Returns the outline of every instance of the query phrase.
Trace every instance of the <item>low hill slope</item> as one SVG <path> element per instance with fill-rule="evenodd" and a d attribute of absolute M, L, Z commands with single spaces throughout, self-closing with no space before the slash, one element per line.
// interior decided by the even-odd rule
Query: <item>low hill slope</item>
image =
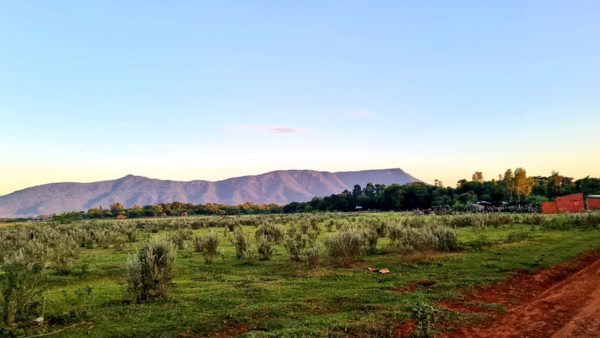
<path fill-rule="evenodd" d="M 421 181 L 399 169 L 384 169 L 336 173 L 307 170 L 281 170 L 258 175 L 233 178 L 214 182 L 198 180 L 187 182 L 154 179 L 131 175 L 115 180 L 87 183 L 51 183 L 21 190 L 0 197 L 0 217 L 16 217 L 86 210 L 93 207 L 102 206 L 107 209 L 111 203 L 119 202 L 126 207 L 132 207 L 135 203 L 140 206 L 175 201 L 198 204 L 215 203 L 234 205 L 242 204 L 249 201 L 255 204 L 286 204 L 294 201 L 301 202 L 307 201 L 316 196 L 324 196 L 339 193 L 346 189 L 351 190 L 356 183 L 364 187 L 368 182 L 390 184 L 395 183 L 402 184 Z"/>

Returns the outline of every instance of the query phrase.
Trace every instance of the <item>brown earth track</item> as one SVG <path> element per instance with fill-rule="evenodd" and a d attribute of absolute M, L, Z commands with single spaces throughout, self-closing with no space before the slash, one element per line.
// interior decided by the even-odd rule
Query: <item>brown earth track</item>
<path fill-rule="evenodd" d="M 445 337 L 502 337 L 555 338 L 578 337 L 600 337 L 600 250 L 595 250 L 566 263 L 534 274 L 520 274 L 502 284 L 492 285 L 470 296 L 465 297 L 464 302 L 446 302 L 441 305 L 460 311 L 484 311 L 497 317 L 496 321 L 484 326 L 455 327 L 445 333 Z M 501 304 L 506 307 L 508 313 L 501 315 L 465 304 L 470 301 Z"/>

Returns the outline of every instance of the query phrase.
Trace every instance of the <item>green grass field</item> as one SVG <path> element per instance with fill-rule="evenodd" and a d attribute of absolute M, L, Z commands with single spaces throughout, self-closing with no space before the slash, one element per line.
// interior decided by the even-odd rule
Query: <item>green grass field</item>
<path fill-rule="evenodd" d="M 126 291 L 123 267 L 129 255 L 137 250 L 139 243 L 130 243 L 121 248 L 79 249 L 75 265 L 84 267 L 75 269 L 71 275 L 61 276 L 49 269 L 45 295 L 46 301 L 44 313 L 46 323 L 39 327 L 21 324 L 5 335 L 38 335 L 64 329 L 51 337 L 150 337 L 209 336 L 216 333 L 220 336 L 280 337 L 369 336 L 377 337 L 393 335 L 395 329 L 404 322 L 419 315 L 418 309 L 445 299 L 459 299 L 464 292 L 506 279 L 518 271 L 540 269 L 559 264 L 600 246 L 600 231 L 595 228 L 588 230 L 573 229 L 569 231 L 541 231 L 538 225 L 514 224 L 475 233 L 472 228 L 458 228 L 455 232 L 463 248 L 455 252 L 400 255 L 387 250 L 389 239 L 381 238 L 378 243 L 378 252 L 364 257 L 350 267 L 339 267 L 325 258 L 316 268 L 289 262 L 284 246 L 277 244 L 272 260 L 249 264 L 236 259 L 234 247 L 223 234 L 223 228 L 216 228 L 220 237 L 219 255 L 211 265 L 205 263 L 201 254 L 194 252 L 190 240 L 185 249 L 178 251 L 175 270 L 175 279 L 166 298 L 134 305 Z M 487 320 L 483 314 L 466 315 L 446 309 L 439 313 L 438 325 L 451 321 L 467 324 Z M 392 272 L 384 275 L 368 271 L 367 267 L 388 269 Z M 322 226 L 321 241 L 331 234 Z M 255 227 L 243 227 L 245 232 L 254 233 Z M 393 214 L 382 214 L 378 217 L 399 217 Z M 194 236 L 208 230 L 194 230 Z M 152 236 L 164 236 L 163 231 Z"/>

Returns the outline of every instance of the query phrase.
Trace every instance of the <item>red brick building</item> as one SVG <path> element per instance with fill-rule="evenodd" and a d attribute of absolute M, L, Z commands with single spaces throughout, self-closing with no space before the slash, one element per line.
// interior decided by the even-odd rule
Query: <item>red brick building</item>
<path fill-rule="evenodd" d="M 554 214 L 558 213 L 558 209 L 557 204 L 556 202 L 542 202 L 541 205 L 542 209 L 542 213 L 547 214 Z"/>
<path fill-rule="evenodd" d="M 556 201 L 559 212 L 574 213 L 580 212 L 585 210 L 584 197 L 582 193 L 577 193 L 579 194 L 574 194 L 565 196 L 557 197 Z"/>
<path fill-rule="evenodd" d="M 591 195 L 587 197 L 587 206 L 588 210 L 600 210 L 600 195 Z"/>

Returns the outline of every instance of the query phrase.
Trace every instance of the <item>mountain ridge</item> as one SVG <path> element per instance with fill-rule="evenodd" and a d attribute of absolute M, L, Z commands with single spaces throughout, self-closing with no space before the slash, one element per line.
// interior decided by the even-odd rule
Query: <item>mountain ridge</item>
<path fill-rule="evenodd" d="M 421 181 L 399 168 L 334 172 L 310 170 L 278 170 L 256 175 L 248 175 L 215 181 L 199 180 L 185 181 L 163 180 L 130 174 L 117 179 L 85 183 L 73 182 L 48 183 L 19 190 L 0 197 L 0 217 L 17 217 L 85 210 L 102 205 L 106 207 L 118 201 L 126 207 L 131 207 L 135 204 L 144 205 L 175 201 L 198 204 L 214 203 L 236 205 L 251 202 L 258 204 L 283 204 L 308 201 L 315 196 L 325 196 L 339 193 L 346 189 L 351 190 L 356 183 L 364 187 L 368 182 L 390 184 L 395 183 L 402 184 Z"/>

